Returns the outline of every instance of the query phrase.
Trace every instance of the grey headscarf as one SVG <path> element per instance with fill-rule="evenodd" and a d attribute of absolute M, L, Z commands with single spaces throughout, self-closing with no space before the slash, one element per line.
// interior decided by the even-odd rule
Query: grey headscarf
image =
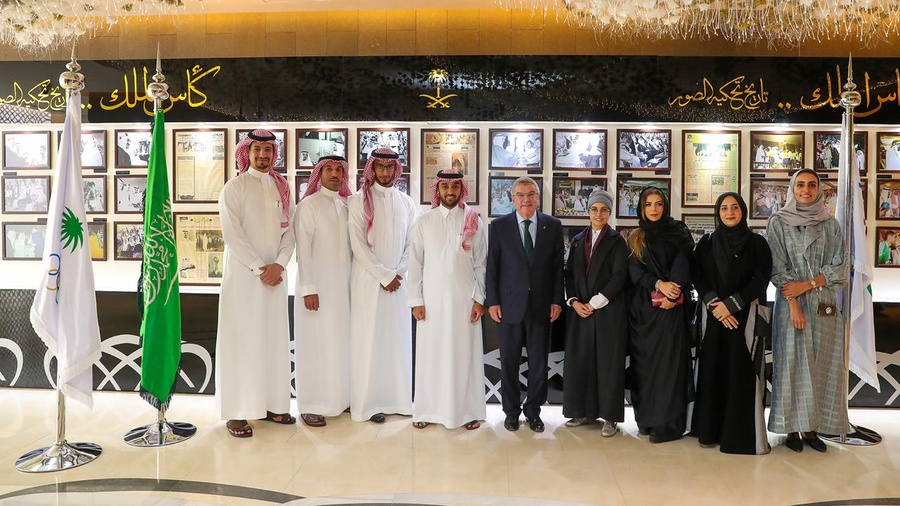
<path fill-rule="evenodd" d="M 772 216 L 778 216 L 791 226 L 803 226 L 814 225 L 827 220 L 832 217 L 825 207 L 824 194 L 821 184 L 821 180 L 818 174 L 813 170 L 808 168 L 804 168 L 797 171 L 790 179 L 790 186 L 787 193 L 786 203 L 784 207 Z M 814 175 L 818 183 L 818 189 L 816 199 L 810 204 L 805 205 L 797 202 L 794 193 L 794 189 L 798 176 L 806 173 Z"/>
<path fill-rule="evenodd" d="M 600 202 L 601 204 L 605 204 L 611 211 L 613 208 L 613 199 L 612 195 L 608 192 L 601 189 L 592 191 L 588 199 L 588 208 L 595 203 Z"/>

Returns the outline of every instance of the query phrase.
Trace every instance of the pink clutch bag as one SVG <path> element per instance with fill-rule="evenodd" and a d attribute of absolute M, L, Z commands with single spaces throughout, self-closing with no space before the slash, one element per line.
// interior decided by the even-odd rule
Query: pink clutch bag
<path fill-rule="evenodd" d="M 661 299 L 665 299 L 667 297 L 660 291 L 655 290 L 651 292 L 651 301 L 653 306 L 657 307 L 661 306 Z M 675 305 L 680 305 L 684 302 L 683 292 L 675 302 L 674 301 Z"/>

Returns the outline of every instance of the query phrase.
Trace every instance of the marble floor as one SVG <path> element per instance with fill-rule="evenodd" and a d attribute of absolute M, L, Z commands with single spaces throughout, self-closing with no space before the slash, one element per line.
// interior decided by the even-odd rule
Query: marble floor
<path fill-rule="evenodd" d="M 700 447 L 692 437 L 660 445 L 650 444 L 645 436 L 639 436 L 630 409 L 621 432 L 611 439 L 600 438 L 600 425 L 566 429 L 559 406 L 544 407 L 545 433 L 535 434 L 524 425 L 517 433 L 506 432 L 499 405 L 488 405 L 488 422 L 475 432 L 432 426 L 416 431 L 407 417 L 390 416 L 384 425 L 351 422 L 348 414 L 330 420 L 324 429 L 253 422 L 254 438 L 232 438 L 215 416 L 212 396 L 180 395 L 173 400 L 168 419 L 196 424 L 199 433 L 191 440 L 164 448 L 132 448 L 121 439 L 128 430 L 155 420 L 155 412 L 134 393 L 96 392 L 94 410 L 70 402 L 67 419 L 67 440 L 100 443 L 104 452 L 94 463 L 61 472 L 38 474 L 19 473 L 13 465 L 20 455 L 52 442 L 56 432 L 56 393 L 48 390 L 4 389 L 0 389 L 0 505 L 152 505 L 156 506 L 353 504 L 554 506 L 593 505 L 677 505 L 900 504 L 900 410 L 851 410 L 851 421 L 882 433 L 885 443 L 872 447 L 829 446 L 826 455 L 807 450 L 797 455 L 783 446 L 781 437 L 770 434 L 773 451 L 767 456 L 733 456 Z"/>

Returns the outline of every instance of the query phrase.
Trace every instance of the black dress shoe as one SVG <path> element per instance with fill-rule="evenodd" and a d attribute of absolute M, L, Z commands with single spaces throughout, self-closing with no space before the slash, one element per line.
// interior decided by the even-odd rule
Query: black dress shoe
<path fill-rule="evenodd" d="M 649 436 L 651 433 L 651 429 L 643 427 L 639 427 L 639 433 L 640 435 Z"/>
<path fill-rule="evenodd" d="M 683 437 L 683 433 L 673 432 L 665 432 L 663 433 L 655 433 L 650 435 L 649 439 L 650 443 L 656 444 L 668 442 L 677 440 Z"/>
<path fill-rule="evenodd" d="M 537 433 L 540 433 L 544 431 L 545 427 L 543 422 L 539 416 L 533 417 L 526 417 L 526 420 L 531 430 Z"/>
<path fill-rule="evenodd" d="M 504 428 L 509 431 L 516 431 L 519 429 L 520 423 L 518 415 L 513 416 L 507 416 L 504 422 Z"/>
<path fill-rule="evenodd" d="M 384 414 L 382 413 L 377 413 L 373 415 L 368 419 L 372 422 L 380 424 L 380 423 L 384 423 L 386 419 Z"/>
<path fill-rule="evenodd" d="M 803 451 L 803 441 L 799 438 L 789 438 L 785 440 L 785 446 L 791 450 L 795 452 L 799 453 Z"/>
<path fill-rule="evenodd" d="M 827 446 L 822 440 L 817 437 L 809 438 L 802 438 L 802 442 L 807 444 L 811 448 L 816 451 L 824 454 L 827 450 Z M 798 440 L 794 440 L 795 442 L 799 442 Z M 801 449 L 802 447 L 802 443 L 800 443 Z"/>

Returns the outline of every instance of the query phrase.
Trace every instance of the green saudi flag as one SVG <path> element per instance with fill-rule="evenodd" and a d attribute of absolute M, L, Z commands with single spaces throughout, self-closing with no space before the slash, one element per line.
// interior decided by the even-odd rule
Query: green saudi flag
<path fill-rule="evenodd" d="M 164 112 L 159 108 L 155 113 L 152 131 L 144 214 L 144 237 L 142 269 L 143 306 L 144 310 L 141 331 L 142 343 L 141 396 L 157 409 L 166 409 L 173 391 L 181 360 L 181 315 L 177 255 L 168 182 L 165 148 Z"/>

